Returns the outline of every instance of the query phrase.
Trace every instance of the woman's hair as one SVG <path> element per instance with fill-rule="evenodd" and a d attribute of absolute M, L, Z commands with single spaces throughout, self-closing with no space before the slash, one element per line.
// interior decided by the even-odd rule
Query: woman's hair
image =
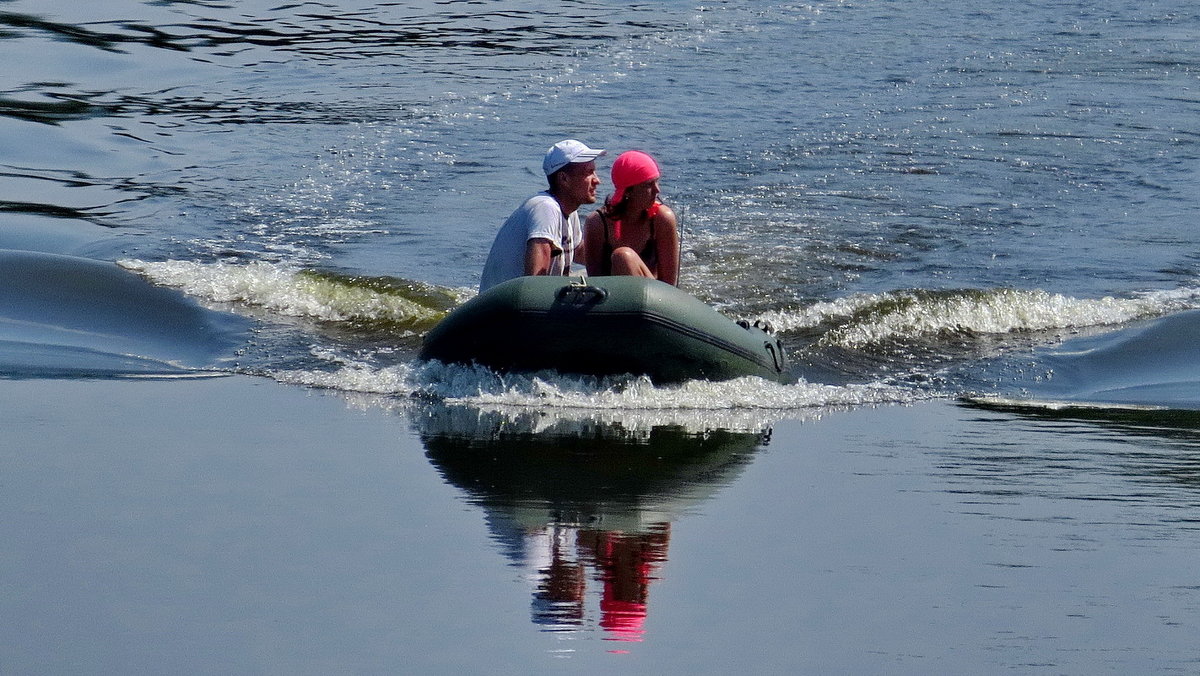
<path fill-rule="evenodd" d="M 600 210 L 603 215 L 610 219 L 619 220 L 625 216 L 626 209 L 629 201 L 626 196 L 619 202 L 613 202 L 613 195 L 609 195 L 606 199 Z"/>

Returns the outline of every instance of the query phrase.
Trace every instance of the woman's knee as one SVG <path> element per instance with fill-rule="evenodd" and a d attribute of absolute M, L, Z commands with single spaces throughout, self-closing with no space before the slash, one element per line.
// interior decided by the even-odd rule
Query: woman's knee
<path fill-rule="evenodd" d="M 613 251 L 611 258 L 611 267 L 613 275 L 622 275 L 653 276 L 641 258 L 639 254 L 629 247 L 619 247 Z"/>

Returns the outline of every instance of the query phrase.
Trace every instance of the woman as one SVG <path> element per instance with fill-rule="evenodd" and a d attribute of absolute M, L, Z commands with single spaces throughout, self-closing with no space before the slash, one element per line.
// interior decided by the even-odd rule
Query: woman
<path fill-rule="evenodd" d="M 658 200 L 660 171 L 654 159 L 642 151 L 627 151 L 614 160 L 611 172 L 615 192 L 602 208 L 592 213 L 586 220 L 584 238 L 584 257 L 589 275 L 629 275 L 649 277 L 674 285 L 678 283 L 679 263 L 679 241 L 676 217 L 672 210 Z"/>

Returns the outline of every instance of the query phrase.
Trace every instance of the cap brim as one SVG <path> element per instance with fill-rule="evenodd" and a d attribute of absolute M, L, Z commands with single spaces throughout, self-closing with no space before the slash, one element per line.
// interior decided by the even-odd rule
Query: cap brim
<path fill-rule="evenodd" d="M 579 163 L 592 161 L 601 156 L 605 155 L 607 151 L 603 149 L 589 149 L 589 150 L 581 152 L 572 161 L 572 163 Z"/>

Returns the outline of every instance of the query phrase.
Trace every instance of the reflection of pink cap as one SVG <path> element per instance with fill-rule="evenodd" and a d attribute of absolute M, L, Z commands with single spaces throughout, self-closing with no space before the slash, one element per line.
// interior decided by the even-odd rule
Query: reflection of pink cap
<path fill-rule="evenodd" d="M 627 188 L 659 178 L 661 174 L 658 165 L 650 155 L 640 151 L 627 151 L 619 156 L 614 162 L 611 169 L 612 182 L 615 188 L 613 199 L 613 204 L 619 204 L 623 198 Z"/>
<path fill-rule="evenodd" d="M 605 598 L 600 601 L 602 615 L 600 624 L 608 634 L 607 640 L 631 642 L 641 642 L 644 632 L 644 624 L 647 614 L 647 606 L 643 603 Z"/>

